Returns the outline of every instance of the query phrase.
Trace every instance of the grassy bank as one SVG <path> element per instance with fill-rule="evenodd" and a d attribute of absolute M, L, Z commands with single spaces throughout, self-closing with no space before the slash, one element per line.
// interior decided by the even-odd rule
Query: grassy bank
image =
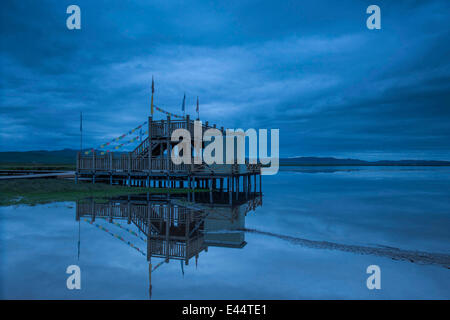
<path fill-rule="evenodd" d="M 49 170 L 64 171 L 71 171 L 75 170 L 75 165 L 71 164 L 53 164 L 31 163 L 0 163 L 0 170 L 41 170 L 45 171 Z"/>
<path fill-rule="evenodd" d="M 89 183 L 82 183 L 76 184 L 72 181 L 59 179 L 22 179 L 18 180 L 8 180 L 0 181 L 0 206 L 4 206 L 22 204 L 32 205 L 60 201 L 74 201 L 88 197 L 101 198 L 130 194 L 136 194 L 149 192 L 154 193 L 164 193 L 168 192 L 175 193 L 186 193 L 188 189 L 141 188 L 121 186 L 115 186 L 99 183 L 95 184 Z"/>

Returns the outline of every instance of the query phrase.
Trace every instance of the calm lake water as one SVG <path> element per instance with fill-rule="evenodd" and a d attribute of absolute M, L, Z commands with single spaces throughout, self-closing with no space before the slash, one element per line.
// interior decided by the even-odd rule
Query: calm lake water
<path fill-rule="evenodd" d="M 177 197 L 163 197 L 116 199 L 95 204 L 90 201 L 57 203 L 34 206 L 13 206 L 0 208 L 0 298 L 6 299 L 150 299 L 190 299 L 450 299 L 450 167 L 284 167 L 277 176 L 263 176 L 263 196 L 250 199 L 232 207 L 218 201 L 213 205 L 197 198 L 196 204 Z M 381 290 L 368 290 L 366 284 L 368 265 L 378 265 L 381 270 Z M 70 265 L 78 265 L 81 270 L 81 290 L 68 290 L 66 268 Z M 126 216 L 118 218 L 132 208 L 135 214 L 128 225 Z M 153 271 L 149 280 L 149 249 Z M 109 211 L 115 216 L 110 220 Z"/>

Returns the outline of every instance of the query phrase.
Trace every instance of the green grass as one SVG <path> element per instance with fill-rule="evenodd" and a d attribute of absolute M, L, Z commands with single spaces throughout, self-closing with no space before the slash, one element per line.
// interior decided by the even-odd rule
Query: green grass
<path fill-rule="evenodd" d="M 16 205 L 20 204 L 33 205 L 53 202 L 66 201 L 74 201 L 90 197 L 101 199 L 113 196 L 132 194 L 151 193 L 187 193 L 188 189 L 144 188 L 117 186 L 100 183 L 93 184 L 85 182 L 81 182 L 76 185 L 74 181 L 59 179 L 20 179 L 16 180 L 6 180 L 0 181 L 0 206 Z M 205 190 L 196 190 L 201 192 Z"/>

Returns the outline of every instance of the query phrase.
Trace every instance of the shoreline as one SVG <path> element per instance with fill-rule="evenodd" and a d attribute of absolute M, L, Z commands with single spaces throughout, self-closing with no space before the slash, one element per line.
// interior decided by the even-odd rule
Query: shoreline
<path fill-rule="evenodd" d="M 96 184 L 82 182 L 75 184 L 73 180 L 57 179 L 22 179 L 18 180 L 0 180 L 0 206 L 23 205 L 32 205 L 66 201 L 75 201 L 87 198 L 103 199 L 108 197 L 132 194 L 153 193 L 178 193 L 182 194 L 190 192 L 188 189 L 168 188 L 148 188 L 121 186 L 98 183 Z M 200 189 L 193 192 L 204 192 L 204 190 Z"/>

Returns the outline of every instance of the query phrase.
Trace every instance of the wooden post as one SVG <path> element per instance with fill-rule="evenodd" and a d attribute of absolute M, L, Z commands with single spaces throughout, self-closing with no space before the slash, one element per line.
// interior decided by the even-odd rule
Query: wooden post
<path fill-rule="evenodd" d="M 109 205 L 109 222 L 112 223 L 113 219 L 112 212 L 113 214 L 112 207 L 112 203 L 110 200 Z"/>
<path fill-rule="evenodd" d="M 78 199 L 76 202 L 76 221 L 80 221 L 80 212 L 81 208 L 80 206 L 80 202 Z"/>
<path fill-rule="evenodd" d="M 130 196 L 128 196 L 127 207 L 128 215 L 127 224 L 131 224 L 131 209 L 130 200 Z"/>
<path fill-rule="evenodd" d="M 190 214 L 186 213 L 186 222 L 185 234 L 186 250 L 185 261 L 185 265 L 188 265 L 189 259 L 188 252 L 190 245 L 189 237 L 190 223 Z"/>
<path fill-rule="evenodd" d="M 93 150 L 93 172 L 92 183 L 95 184 L 95 179 L 96 163 L 96 157 L 95 150 Z"/>
<path fill-rule="evenodd" d="M 170 252 L 169 237 L 170 232 L 171 216 L 170 207 L 168 207 L 167 218 L 165 222 L 166 223 L 165 228 L 165 232 L 166 248 L 167 252 L 166 253 L 166 262 L 169 262 L 169 250 Z"/>
<path fill-rule="evenodd" d="M 262 178 L 261 174 L 259 174 L 259 178 L 260 190 L 260 195 L 262 192 Z"/>
<path fill-rule="evenodd" d="M 232 194 L 233 184 L 232 179 L 233 179 L 232 177 L 228 177 L 227 188 L 228 188 L 229 200 L 229 204 L 232 205 Z"/>
<path fill-rule="evenodd" d="M 246 194 L 247 198 L 249 196 L 250 182 L 250 176 L 248 175 L 246 175 Z"/>
<path fill-rule="evenodd" d="M 152 263 L 150 262 L 149 265 L 149 296 L 151 300 L 152 292 L 151 275 L 152 271 Z M 147 254 L 147 260 L 150 261 L 149 254 L 148 256 Z M 148 243 L 150 243 L 150 239 L 149 239 L 150 237 L 148 236 Z"/>
<path fill-rule="evenodd" d="M 208 179 L 209 189 L 209 193 L 210 203 L 213 203 L 213 199 L 212 188 L 212 180 L 210 179 Z"/>
<path fill-rule="evenodd" d="M 189 175 L 188 178 L 188 186 L 187 184 L 188 192 L 187 201 L 190 202 L 191 192 L 191 179 Z"/>
<path fill-rule="evenodd" d="M 91 201 L 90 206 L 91 204 L 92 214 L 92 220 L 90 221 L 95 222 L 96 215 L 95 208 L 95 203 L 92 197 Z"/>
<path fill-rule="evenodd" d="M 167 159 L 166 158 L 167 171 L 170 171 L 170 161 L 171 153 L 170 146 L 171 148 L 170 140 L 171 132 L 170 127 L 171 125 L 170 116 L 167 116 L 167 126 L 168 130 L 166 139 Z"/>
<path fill-rule="evenodd" d="M 195 177 L 191 178 L 193 179 L 193 188 L 192 197 L 192 201 L 195 202 Z"/>
<path fill-rule="evenodd" d="M 163 142 L 162 142 L 164 137 L 165 131 L 165 121 L 163 120 L 161 120 L 161 129 L 162 127 L 161 135 L 158 140 L 159 145 L 160 149 L 160 156 L 161 160 L 160 165 L 162 167 L 158 169 L 162 171 L 164 166 L 164 160 L 163 151 L 164 153 L 163 146 Z"/>
<path fill-rule="evenodd" d="M 92 154 L 93 166 L 92 167 L 95 172 L 96 165 L 95 156 L 95 150 L 93 150 Z"/>
<path fill-rule="evenodd" d="M 247 190 L 248 186 L 247 177 L 245 174 L 243 177 L 243 191 L 245 195 L 246 198 L 247 196 Z"/>
<path fill-rule="evenodd" d="M 151 261 L 151 243 L 150 232 L 148 232 L 147 235 L 147 261 Z M 150 215 L 148 215 L 148 225 L 150 229 Z M 151 275 L 151 262 L 149 265 L 150 273 Z"/>
<path fill-rule="evenodd" d="M 152 116 L 148 117 L 148 144 L 149 142 L 148 149 L 148 158 L 149 164 L 148 166 L 150 173 L 152 169 L 152 131 Z"/>
<path fill-rule="evenodd" d="M 240 182 L 239 180 L 239 176 L 236 176 L 236 190 L 235 197 L 237 201 L 239 198 L 239 186 Z"/>

